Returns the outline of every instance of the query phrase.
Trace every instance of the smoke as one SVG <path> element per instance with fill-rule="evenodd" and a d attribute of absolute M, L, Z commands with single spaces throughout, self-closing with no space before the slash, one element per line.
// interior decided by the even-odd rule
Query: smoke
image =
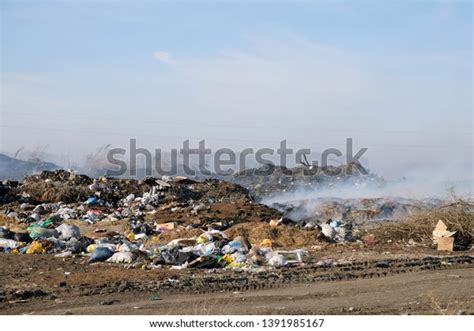
<path fill-rule="evenodd" d="M 438 204 L 443 201 L 447 201 L 459 199 L 472 200 L 473 196 L 473 178 L 464 178 L 460 179 L 458 166 L 463 166 L 458 164 L 457 167 L 423 167 L 407 169 L 406 176 L 397 180 L 386 181 L 381 185 L 367 181 L 354 184 L 348 183 L 342 183 L 331 187 L 307 189 L 302 188 L 292 192 L 287 192 L 273 196 L 264 197 L 261 202 L 286 212 L 286 217 L 297 221 L 317 215 L 318 211 L 329 203 L 339 203 L 347 207 L 360 204 L 360 199 L 380 199 L 380 202 L 387 201 L 409 205 L 423 205 L 428 206 Z"/>

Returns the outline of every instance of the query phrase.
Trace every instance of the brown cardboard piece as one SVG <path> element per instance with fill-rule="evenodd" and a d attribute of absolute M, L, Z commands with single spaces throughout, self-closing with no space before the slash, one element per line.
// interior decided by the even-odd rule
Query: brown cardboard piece
<path fill-rule="evenodd" d="M 175 229 L 177 226 L 178 225 L 174 222 L 170 222 L 166 223 L 156 224 L 156 231 L 166 231 Z"/>
<path fill-rule="evenodd" d="M 277 226 L 282 223 L 283 219 L 281 218 L 278 220 L 270 220 L 269 225 L 275 227 L 273 226 Z"/>
<path fill-rule="evenodd" d="M 434 230 L 433 231 L 433 242 L 438 245 L 437 249 L 439 250 L 437 251 L 453 251 L 454 242 L 454 238 L 453 236 L 456 232 L 452 232 L 447 230 L 447 227 L 445 223 L 441 220 L 439 220 Z"/>
<path fill-rule="evenodd" d="M 452 237 L 441 237 L 443 238 L 439 238 L 438 243 L 437 250 L 440 251 L 453 251 L 454 245 L 454 238 Z"/>

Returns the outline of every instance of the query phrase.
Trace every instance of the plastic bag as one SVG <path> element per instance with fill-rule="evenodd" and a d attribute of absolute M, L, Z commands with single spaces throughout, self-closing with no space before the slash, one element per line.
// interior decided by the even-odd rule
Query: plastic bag
<path fill-rule="evenodd" d="M 89 263 L 104 261 L 105 261 L 111 257 L 114 253 L 109 249 L 105 247 L 97 247 L 92 253 L 89 259 Z"/>
<path fill-rule="evenodd" d="M 221 249 L 224 254 L 230 254 L 241 249 L 242 247 L 242 243 L 239 241 L 231 241 Z"/>
<path fill-rule="evenodd" d="M 202 244 L 207 242 L 212 241 L 213 238 L 211 234 L 207 232 L 202 234 L 197 238 L 196 242 L 199 244 Z"/>
<path fill-rule="evenodd" d="M 230 254 L 226 254 L 220 258 L 219 261 L 220 262 L 224 262 L 225 264 L 229 264 L 233 262 L 234 262 L 233 256 Z"/>
<path fill-rule="evenodd" d="M 107 258 L 107 262 L 118 263 L 130 263 L 133 261 L 134 257 L 132 253 L 130 252 L 118 252 L 114 254 L 108 259 Z"/>
<path fill-rule="evenodd" d="M 156 264 L 180 265 L 182 265 L 188 262 L 195 260 L 198 256 L 191 252 L 183 252 L 178 249 L 180 248 L 176 246 L 176 247 L 169 249 L 162 250 L 159 255 L 155 261 Z"/>
<path fill-rule="evenodd" d="M 216 248 L 214 243 L 212 242 L 205 244 L 200 244 L 195 246 L 193 250 L 194 253 L 200 256 L 208 256 L 215 252 Z"/>
<path fill-rule="evenodd" d="M 339 220 L 332 220 L 329 224 L 332 228 L 336 229 L 337 228 L 340 226 L 341 226 L 342 222 Z"/>
<path fill-rule="evenodd" d="M 13 232 L 12 232 L 9 230 L 5 228 L 0 228 L 0 238 L 8 239 L 12 239 L 13 237 Z"/>
<path fill-rule="evenodd" d="M 18 247 L 20 245 L 14 240 L 10 239 L 0 238 L 0 247 L 5 248 L 13 249 Z"/>
<path fill-rule="evenodd" d="M 268 265 L 272 266 L 273 267 L 281 267 L 286 265 L 286 261 L 284 256 L 279 254 L 270 254 L 270 258 L 268 260 Z"/>
<path fill-rule="evenodd" d="M 35 239 L 44 238 L 44 239 L 52 237 L 57 238 L 59 237 L 59 233 L 54 229 L 49 229 L 41 227 L 35 227 L 31 229 L 29 234 L 32 239 Z"/>
<path fill-rule="evenodd" d="M 32 241 L 32 239 L 29 234 L 30 233 L 24 232 L 18 232 L 14 234 L 13 239 L 20 242 L 28 243 Z"/>
<path fill-rule="evenodd" d="M 140 248 L 138 246 L 131 243 L 124 243 L 119 246 L 118 251 L 123 252 L 131 252 L 136 251 Z"/>
<path fill-rule="evenodd" d="M 37 227 L 46 228 L 54 223 L 53 222 L 51 219 L 52 218 L 48 218 L 43 221 L 41 221 L 31 224 L 27 227 L 27 230 L 30 231 L 35 228 Z"/>
<path fill-rule="evenodd" d="M 46 250 L 40 241 L 33 241 L 28 247 L 26 251 L 26 254 L 43 254 L 47 251 Z"/>
<path fill-rule="evenodd" d="M 261 247 L 272 247 L 273 245 L 273 241 L 269 239 L 264 239 L 260 244 Z"/>
<path fill-rule="evenodd" d="M 97 198 L 94 196 L 92 196 L 88 198 L 86 202 L 86 204 L 90 205 L 94 205 L 97 204 Z"/>
<path fill-rule="evenodd" d="M 87 254 L 88 253 L 92 253 L 94 250 L 95 252 L 96 246 L 95 244 L 90 244 L 92 245 L 88 245 L 86 249 Z"/>
<path fill-rule="evenodd" d="M 80 238 L 81 235 L 79 227 L 75 225 L 66 224 L 62 224 L 56 228 L 56 232 L 57 230 L 60 235 L 60 238 L 66 240 L 70 239 L 71 238 Z"/>
<path fill-rule="evenodd" d="M 212 269 L 218 267 L 218 260 L 212 257 L 206 256 L 201 256 L 188 264 L 188 267 L 200 268 L 207 269 Z"/>
<path fill-rule="evenodd" d="M 321 226 L 321 230 L 324 236 L 329 239 L 334 239 L 336 232 L 334 228 L 328 224 L 322 224 Z"/>
<path fill-rule="evenodd" d="M 75 254 L 78 254 L 82 252 L 85 252 L 90 242 L 90 239 L 83 237 L 79 239 L 73 238 L 69 239 L 65 244 L 65 249 Z"/>
<path fill-rule="evenodd" d="M 243 263 L 247 261 L 247 258 L 243 253 L 239 252 L 235 252 L 232 256 L 233 260 L 237 263 Z"/>

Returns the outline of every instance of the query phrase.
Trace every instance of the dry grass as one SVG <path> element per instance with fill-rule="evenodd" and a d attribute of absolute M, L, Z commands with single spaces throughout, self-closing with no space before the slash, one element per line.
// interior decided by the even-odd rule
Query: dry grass
<path fill-rule="evenodd" d="M 24 192 L 30 195 L 35 200 L 42 203 L 57 202 L 73 203 L 79 201 L 85 201 L 92 193 L 86 185 L 80 185 L 57 183 L 51 182 L 47 183 L 43 181 L 38 181 L 36 182 L 29 182 L 15 189 L 17 194 Z"/>
<path fill-rule="evenodd" d="M 27 224 L 19 223 L 15 218 L 9 217 L 5 215 L 0 214 L 0 227 L 5 227 L 10 230 L 13 231 L 19 231 L 21 232 L 26 231 Z"/>
<path fill-rule="evenodd" d="M 429 245 L 432 243 L 432 232 L 437 222 L 441 219 L 447 226 L 449 231 L 456 231 L 455 242 L 460 246 L 467 248 L 471 247 L 474 236 L 474 203 L 458 199 L 454 202 L 430 209 L 424 209 L 419 211 L 399 222 L 393 222 L 385 223 L 372 231 L 378 241 L 385 241 L 389 240 L 396 241 L 407 241 L 411 239 L 417 242 Z"/>

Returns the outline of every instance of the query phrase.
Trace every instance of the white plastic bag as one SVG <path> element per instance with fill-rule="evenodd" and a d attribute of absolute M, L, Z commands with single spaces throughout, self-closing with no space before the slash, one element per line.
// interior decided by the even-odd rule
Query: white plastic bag
<path fill-rule="evenodd" d="M 0 247 L 4 248 L 8 248 L 13 249 L 18 247 L 18 242 L 17 242 L 14 240 L 10 239 L 0 238 Z"/>
<path fill-rule="evenodd" d="M 66 224 L 62 224 L 56 227 L 56 231 L 60 234 L 60 239 L 67 240 L 71 238 L 76 238 L 76 239 L 80 238 L 81 235 L 79 227 L 75 225 Z"/>
<path fill-rule="evenodd" d="M 134 257 L 132 253 L 130 252 L 116 252 L 116 253 L 112 255 L 108 260 L 107 258 L 107 262 L 116 263 L 130 263 L 133 261 Z"/>
<path fill-rule="evenodd" d="M 286 260 L 284 256 L 279 254 L 271 254 L 271 256 L 268 261 L 268 264 L 273 267 L 281 267 L 286 265 Z"/>

